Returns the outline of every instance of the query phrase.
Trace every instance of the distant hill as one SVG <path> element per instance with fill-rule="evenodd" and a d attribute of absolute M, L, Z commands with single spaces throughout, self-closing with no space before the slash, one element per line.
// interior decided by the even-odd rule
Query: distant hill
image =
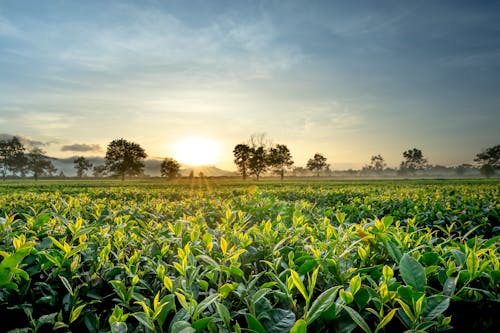
<path fill-rule="evenodd" d="M 199 176 L 200 172 L 203 172 L 203 175 L 209 177 L 220 177 L 235 176 L 238 174 L 231 171 L 223 170 L 212 165 L 202 166 L 190 166 L 181 164 L 181 171 L 180 169 L 181 176 L 188 176 L 193 171 L 194 176 Z M 66 158 L 51 158 L 54 165 L 59 171 L 63 171 L 66 176 L 76 176 L 76 172 L 74 168 L 74 160 L 77 156 Z M 154 177 L 160 177 L 160 167 L 163 159 L 152 158 L 145 161 L 145 174 Z M 86 157 L 86 159 L 92 162 L 94 166 L 104 164 L 104 157 Z M 90 171 L 87 175 L 91 175 Z"/>

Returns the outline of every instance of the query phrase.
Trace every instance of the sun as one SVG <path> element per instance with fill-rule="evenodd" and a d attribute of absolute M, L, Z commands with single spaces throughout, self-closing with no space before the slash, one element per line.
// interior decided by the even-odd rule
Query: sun
<path fill-rule="evenodd" d="M 210 139 L 199 137 L 191 137 L 182 140 L 173 145 L 174 154 L 174 158 L 180 162 L 191 166 L 206 165 L 212 165 L 219 161 L 219 145 L 217 142 Z"/>

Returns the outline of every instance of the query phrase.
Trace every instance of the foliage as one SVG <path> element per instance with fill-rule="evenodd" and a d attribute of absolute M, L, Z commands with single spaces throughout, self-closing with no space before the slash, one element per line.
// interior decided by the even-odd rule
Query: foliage
<path fill-rule="evenodd" d="M 33 174 L 35 180 L 38 180 L 39 177 L 48 174 L 50 175 L 57 171 L 54 166 L 52 162 L 48 157 L 44 155 L 46 153 L 40 148 L 36 147 L 36 148 L 31 149 L 27 155 L 27 170 Z"/>
<path fill-rule="evenodd" d="M 476 158 L 473 160 L 480 164 L 480 171 L 484 176 L 489 177 L 494 175 L 496 170 L 500 169 L 500 145 L 495 145 L 497 146 L 491 147 L 476 155 Z"/>
<path fill-rule="evenodd" d="M 24 153 L 25 148 L 18 138 L 14 136 L 9 140 L 0 140 L 0 160 L 2 171 L 2 177 L 5 182 L 7 171 L 15 172 L 19 170 L 20 165 L 25 164 L 25 160 Z"/>
<path fill-rule="evenodd" d="M 107 170 L 114 175 L 120 176 L 123 181 L 126 175 L 135 176 L 143 173 L 144 167 L 145 166 L 143 161 L 147 156 L 143 148 L 139 144 L 122 139 L 115 139 L 108 145 L 105 158 L 105 162 Z"/>
<path fill-rule="evenodd" d="M 175 159 L 166 157 L 161 164 L 161 169 L 160 169 L 162 178 L 163 177 L 167 177 L 169 179 L 173 179 L 177 177 L 179 175 L 180 165 Z"/>
<path fill-rule="evenodd" d="M 82 156 L 78 157 L 72 162 L 74 162 L 74 166 L 77 172 L 77 176 L 80 178 L 82 178 L 85 174 L 86 171 L 91 169 L 93 165 L 93 164 Z"/>
<path fill-rule="evenodd" d="M 249 162 L 251 154 L 251 147 L 245 144 L 239 144 L 237 145 L 236 145 L 233 151 L 234 157 L 234 162 L 236 165 L 244 180 L 246 179 L 248 174 L 249 168 Z"/>
<path fill-rule="evenodd" d="M 16 183 L 0 186 L 0 309 L 3 331 L 32 332 L 324 332 L 394 332 L 445 331 L 459 323 L 464 331 L 494 331 L 498 326 L 500 267 L 498 251 L 500 244 L 500 214 L 498 181 L 438 182 L 366 182 L 352 183 L 324 182 L 243 184 L 206 181 L 207 187 L 195 189 L 188 180 L 167 187 L 162 183 L 85 182 L 61 184 Z M 474 309 L 481 309 L 473 319 L 469 314 Z"/>
<path fill-rule="evenodd" d="M 313 157 L 313 158 L 308 160 L 306 166 L 310 171 L 318 173 L 317 174 L 318 177 L 320 173 L 320 172 L 325 169 L 329 167 L 329 164 L 326 163 L 327 159 L 326 157 L 319 153 L 316 153 Z"/>
<path fill-rule="evenodd" d="M 426 168 L 427 164 L 427 159 L 423 155 L 422 150 L 415 148 L 408 150 L 403 152 L 403 157 L 406 159 L 400 163 L 400 174 L 414 174 L 418 170 L 422 170 Z"/>
<path fill-rule="evenodd" d="M 267 170 L 268 166 L 269 166 L 268 161 L 268 154 L 266 148 L 263 146 L 256 147 L 252 147 L 250 151 L 250 157 L 248 161 L 248 167 L 249 173 L 255 175 L 256 179 L 259 180 L 260 175 Z"/>
<path fill-rule="evenodd" d="M 293 165 L 293 162 L 291 154 L 287 146 L 283 144 L 278 144 L 270 148 L 268 156 L 268 166 L 275 168 L 275 170 L 280 176 L 281 180 L 283 180 L 285 170 Z"/>
<path fill-rule="evenodd" d="M 372 170 L 379 172 L 383 171 L 386 166 L 386 164 L 384 158 L 379 154 L 380 155 L 375 155 L 371 157 L 371 163 L 370 165 Z"/>

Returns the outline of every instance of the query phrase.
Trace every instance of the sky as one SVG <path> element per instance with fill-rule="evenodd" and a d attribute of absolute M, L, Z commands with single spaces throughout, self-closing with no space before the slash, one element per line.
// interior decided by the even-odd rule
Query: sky
<path fill-rule="evenodd" d="M 0 135 L 18 135 L 43 147 L 49 155 L 62 158 L 75 155 L 104 156 L 107 144 L 113 139 L 122 138 L 139 143 L 152 158 L 178 156 L 182 142 L 205 139 L 218 157 L 212 163 L 221 168 L 234 171 L 232 151 L 236 144 L 246 142 L 252 134 L 265 133 L 272 142 L 288 145 L 297 166 L 302 166 L 317 152 L 324 154 L 334 169 L 358 168 L 369 163 L 371 155 L 382 154 L 389 166 L 398 167 L 404 150 L 419 148 L 431 164 L 452 165 L 471 163 L 477 153 L 500 142 L 500 1 L 230 1 L 151 1 L 48 1 L 0 0 Z"/>

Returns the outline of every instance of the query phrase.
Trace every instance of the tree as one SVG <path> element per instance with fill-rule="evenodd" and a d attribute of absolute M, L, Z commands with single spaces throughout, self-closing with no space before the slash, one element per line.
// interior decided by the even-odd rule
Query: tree
<path fill-rule="evenodd" d="M 326 163 L 327 159 L 326 157 L 319 153 L 316 153 L 313 157 L 313 158 L 308 160 L 306 167 L 312 172 L 316 171 L 317 173 L 318 178 L 319 176 L 321 171 L 326 168 L 330 165 Z"/>
<path fill-rule="evenodd" d="M 249 159 L 248 168 L 251 174 L 255 175 L 257 180 L 259 180 L 261 174 L 267 170 L 268 164 L 268 159 L 266 150 L 263 145 L 255 148 L 251 148 L 250 158 Z"/>
<path fill-rule="evenodd" d="M 480 171 L 484 176 L 489 177 L 495 174 L 496 170 L 500 169 L 500 145 L 496 145 L 496 146 L 488 148 L 482 152 L 477 154 L 475 160 L 480 166 Z"/>
<path fill-rule="evenodd" d="M 290 168 L 294 163 L 290 152 L 287 146 L 282 144 L 278 144 L 274 147 L 271 147 L 269 151 L 268 158 L 268 162 L 269 166 L 274 167 L 276 172 L 280 175 L 281 180 L 283 180 L 284 176 L 285 169 Z"/>
<path fill-rule="evenodd" d="M 379 154 L 371 157 L 371 163 L 370 165 L 372 170 L 373 170 L 376 172 L 381 172 L 385 169 L 386 165 L 384 158 Z"/>
<path fill-rule="evenodd" d="M 78 178 L 82 178 L 84 176 L 86 171 L 91 169 L 93 165 L 93 164 L 82 156 L 79 157 L 78 157 L 73 161 L 74 165 L 75 170 L 76 169 Z"/>
<path fill-rule="evenodd" d="M 180 165 L 175 159 L 166 157 L 161 164 L 161 176 L 167 177 L 168 179 L 172 179 L 176 178 L 179 174 L 180 169 Z"/>
<path fill-rule="evenodd" d="M 96 177 L 102 177 L 106 175 L 107 171 L 106 165 L 98 165 L 93 167 L 93 176 Z"/>
<path fill-rule="evenodd" d="M 403 152 L 403 156 L 405 159 L 405 161 L 402 161 L 400 165 L 400 171 L 402 174 L 409 173 L 414 174 L 418 170 L 422 170 L 426 168 L 427 164 L 427 159 L 425 159 L 421 150 L 416 148 L 414 148 Z"/>
<path fill-rule="evenodd" d="M 15 169 L 17 171 L 18 163 L 22 161 L 25 162 L 24 156 L 24 152 L 25 148 L 18 138 L 14 136 L 9 140 L 0 140 L 0 160 L 2 171 L 2 178 L 5 182 L 7 170 L 14 172 Z"/>
<path fill-rule="evenodd" d="M 248 177 L 247 176 L 249 169 L 249 162 L 252 151 L 250 147 L 246 144 L 239 144 L 237 145 L 236 145 L 233 151 L 234 157 L 235 155 L 234 162 L 237 167 L 239 172 L 241 173 L 244 180 Z"/>
<path fill-rule="evenodd" d="M 139 144 L 128 141 L 122 138 L 114 140 L 108 145 L 105 160 L 106 169 L 115 176 L 120 176 L 122 181 L 124 180 L 126 175 L 135 176 L 143 173 L 144 167 L 145 165 L 143 161 L 147 156 L 143 148 Z"/>
<path fill-rule="evenodd" d="M 461 177 L 465 175 L 468 171 L 474 170 L 474 166 L 473 165 L 464 163 L 464 164 L 459 165 L 455 167 L 455 171 L 457 175 Z"/>
<path fill-rule="evenodd" d="M 38 180 L 39 177 L 44 175 L 48 173 L 52 174 L 56 170 L 54 166 L 48 157 L 44 155 L 46 153 L 40 148 L 36 147 L 29 151 L 27 158 L 27 170 L 33 173 L 35 180 Z"/>

